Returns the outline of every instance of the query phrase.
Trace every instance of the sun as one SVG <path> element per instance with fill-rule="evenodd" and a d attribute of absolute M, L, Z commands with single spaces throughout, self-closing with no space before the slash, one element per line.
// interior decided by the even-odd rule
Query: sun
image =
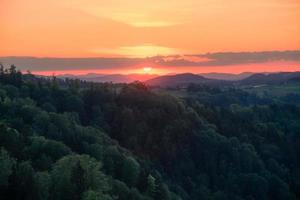
<path fill-rule="evenodd" d="M 150 67 L 145 67 L 144 66 L 143 71 L 145 74 L 149 74 L 152 70 L 152 68 Z"/>

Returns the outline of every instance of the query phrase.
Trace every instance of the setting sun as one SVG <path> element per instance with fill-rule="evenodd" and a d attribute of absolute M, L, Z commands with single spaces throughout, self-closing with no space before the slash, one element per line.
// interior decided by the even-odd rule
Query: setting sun
<path fill-rule="evenodd" d="M 148 74 L 149 73 L 153 70 L 152 69 L 151 67 L 144 67 L 143 69 L 144 73 Z"/>

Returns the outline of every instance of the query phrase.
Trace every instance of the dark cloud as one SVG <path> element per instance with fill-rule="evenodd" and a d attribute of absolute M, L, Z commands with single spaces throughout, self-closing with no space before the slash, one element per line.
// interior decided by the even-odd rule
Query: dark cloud
<path fill-rule="evenodd" d="M 272 61 L 300 61 L 300 51 L 270 51 L 268 52 L 227 52 L 213 53 L 194 55 L 189 55 L 159 56 L 147 58 L 46 58 L 24 57 L 0 57 L 0 61 L 5 65 L 15 64 L 21 70 L 41 71 L 58 70 L 73 70 L 96 69 L 105 69 L 124 68 L 144 63 L 150 64 L 153 63 L 165 66 L 176 66 L 180 67 L 189 66 L 220 66 L 244 64 L 261 63 Z"/>
<path fill-rule="evenodd" d="M 160 57 L 159 63 L 164 65 L 173 66 L 215 66 L 234 65 L 241 64 L 260 63 L 272 61 L 300 61 L 300 51 L 270 51 L 268 52 L 230 52 L 210 53 L 206 54 L 194 55 L 185 56 L 181 58 L 177 56 L 174 60 L 168 59 L 163 59 L 163 57 Z M 188 59 L 189 56 L 203 58 L 203 61 L 194 61 Z"/>
<path fill-rule="evenodd" d="M 9 65 L 13 64 L 17 66 L 19 69 L 24 70 L 40 71 L 59 70 L 72 70 L 93 69 L 110 69 L 115 67 L 120 68 L 125 68 L 142 62 L 145 59 L 135 58 L 47 58 L 25 57 L 0 57 L 0 62 L 5 65 Z"/>

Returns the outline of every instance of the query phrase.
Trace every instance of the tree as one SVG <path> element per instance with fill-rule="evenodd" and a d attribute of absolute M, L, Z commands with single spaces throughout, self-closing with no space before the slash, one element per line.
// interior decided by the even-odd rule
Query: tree
<path fill-rule="evenodd" d="M 155 195 L 157 191 L 157 187 L 155 178 L 150 174 L 149 174 L 147 178 L 147 187 L 146 194 L 151 197 L 155 197 Z"/>
<path fill-rule="evenodd" d="M 34 182 L 34 178 L 35 174 L 34 170 L 31 165 L 29 161 L 23 161 L 25 162 L 18 163 L 15 174 L 14 181 L 14 186 L 12 187 L 15 187 L 17 191 L 16 197 L 18 198 L 16 199 L 21 199 L 30 200 L 34 198 L 35 194 L 35 190 L 36 190 Z"/>
<path fill-rule="evenodd" d="M 46 170 L 50 168 L 53 161 L 57 160 L 66 155 L 71 153 L 71 152 L 70 148 L 69 148 L 61 142 L 53 140 L 47 139 L 45 137 L 39 136 L 34 136 L 29 138 L 29 143 L 26 147 L 24 151 L 28 154 L 32 161 L 34 166 L 41 170 Z"/>
<path fill-rule="evenodd" d="M 2 148 L 1 147 L 0 154 L 0 187 L 3 187 L 8 185 L 8 181 L 10 176 L 13 172 L 13 168 L 16 162 L 15 159 L 11 158 L 8 153 L 7 151 Z"/>
<path fill-rule="evenodd" d="M 269 182 L 270 184 L 269 188 L 270 198 L 274 200 L 278 200 L 293 199 L 293 195 L 290 194 L 289 187 L 288 185 L 275 175 L 271 175 Z"/>
<path fill-rule="evenodd" d="M 171 198 L 171 194 L 169 190 L 167 185 L 161 182 L 160 182 L 157 187 L 156 196 L 155 194 L 155 199 L 166 200 L 170 200 Z"/>
<path fill-rule="evenodd" d="M 61 200 L 78 199 L 82 198 L 83 193 L 88 190 L 92 190 L 96 192 L 103 195 L 107 194 L 110 189 L 107 177 L 100 171 L 101 167 L 101 163 L 98 162 L 94 159 L 86 155 L 70 155 L 64 157 L 57 161 L 52 170 L 51 174 L 53 182 L 52 189 L 53 192 L 52 197 L 54 199 Z"/>
<path fill-rule="evenodd" d="M 73 195 L 72 199 L 75 200 L 80 200 L 84 191 L 86 190 L 85 185 L 86 187 L 85 178 L 85 172 L 81 166 L 80 161 L 77 161 L 75 165 L 71 170 L 71 175 L 70 180 L 73 185 L 72 191 L 73 189 Z"/>
<path fill-rule="evenodd" d="M 39 172 L 35 174 L 34 180 L 36 191 L 36 199 L 41 200 L 48 200 L 50 196 L 51 178 L 48 172 Z"/>
<path fill-rule="evenodd" d="M 114 180 L 113 182 L 112 189 L 112 194 L 118 198 L 116 199 L 128 200 L 126 199 L 130 200 L 129 199 L 130 190 L 125 183 L 118 180 Z"/>
<path fill-rule="evenodd" d="M 11 154 L 16 157 L 20 156 L 24 144 L 23 143 L 21 134 L 16 130 L 8 127 L 6 124 L 0 122 L 0 144 L 3 148 L 4 146 L 6 150 L 10 152 L 10 154 Z"/>
<path fill-rule="evenodd" d="M 82 200 L 112 200 L 114 199 L 110 196 L 109 195 L 100 193 L 92 190 L 88 190 L 88 191 L 84 193 Z"/>
<path fill-rule="evenodd" d="M 133 158 L 132 157 L 128 157 L 123 161 L 122 172 L 122 180 L 130 186 L 134 186 L 136 183 L 139 176 L 140 170 L 140 166 L 138 162 Z"/>

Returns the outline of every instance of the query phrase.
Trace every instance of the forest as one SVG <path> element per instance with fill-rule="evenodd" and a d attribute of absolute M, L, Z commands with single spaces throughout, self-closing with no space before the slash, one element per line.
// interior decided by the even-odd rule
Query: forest
<path fill-rule="evenodd" d="M 39 77 L 29 73 L 23 74 L 13 65 L 7 69 L 1 66 L 0 73 L 0 194 L 1 200 L 165 200 L 275 200 L 300 199 L 300 94 L 287 94 L 279 96 L 259 95 L 239 87 L 208 86 L 201 84 L 191 84 L 184 88 L 154 89 L 139 81 L 127 84 L 95 83 L 70 79 L 59 79 L 55 77 Z M 180 92 L 185 95 L 175 95 Z"/>

